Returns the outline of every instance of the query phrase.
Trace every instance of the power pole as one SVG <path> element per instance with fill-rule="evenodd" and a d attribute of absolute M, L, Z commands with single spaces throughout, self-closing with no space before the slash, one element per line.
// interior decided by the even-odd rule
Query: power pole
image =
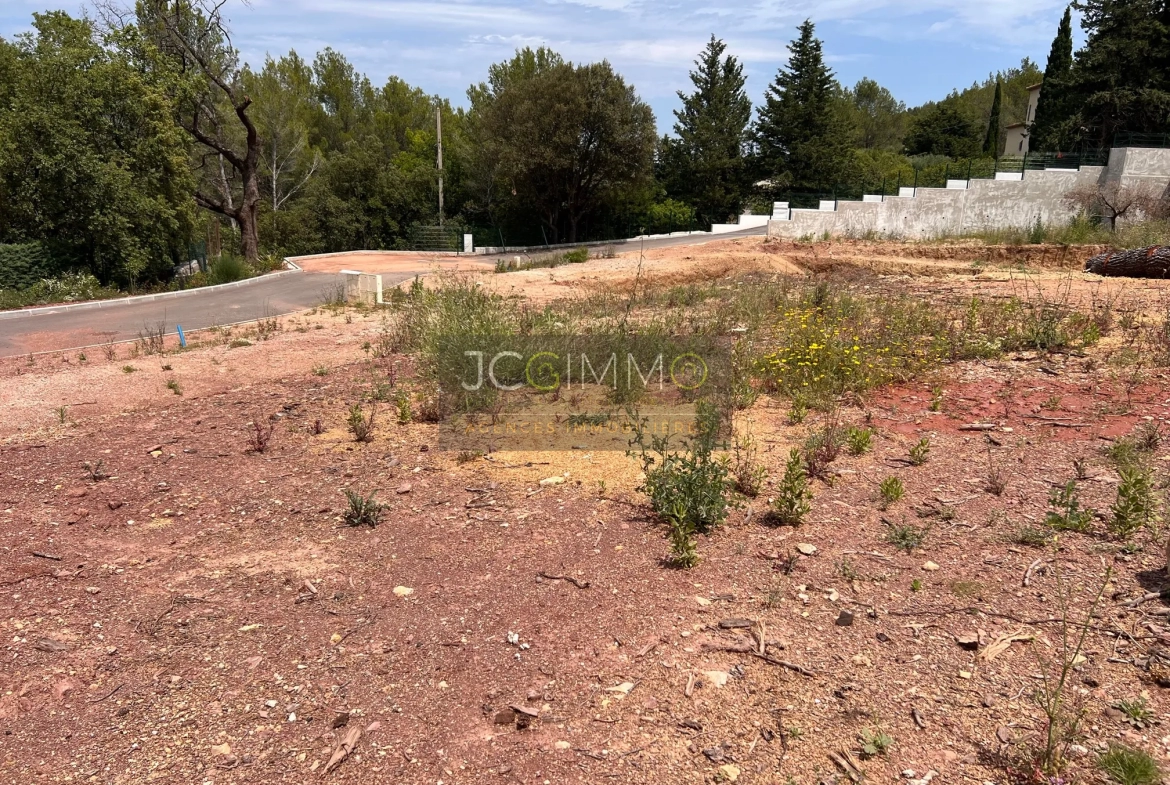
<path fill-rule="evenodd" d="M 441 123 L 441 106 L 436 106 L 437 157 L 438 181 L 438 216 L 439 226 L 443 227 L 444 217 L 443 174 L 442 132 Z"/>

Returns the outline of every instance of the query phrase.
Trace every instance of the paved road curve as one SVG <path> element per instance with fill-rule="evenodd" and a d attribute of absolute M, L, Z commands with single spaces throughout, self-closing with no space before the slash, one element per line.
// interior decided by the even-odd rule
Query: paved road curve
<path fill-rule="evenodd" d="M 299 272 L 256 281 L 237 287 L 205 290 L 176 298 L 119 303 L 100 308 L 58 309 L 40 309 L 24 315 L 0 319 L 0 357 L 77 348 L 133 339 L 162 323 L 171 335 L 179 324 L 187 331 L 232 324 L 304 310 L 322 304 L 341 282 L 339 274 Z M 618 247 L 622 252 L 685 245 L 697 245 L 718 240 L 765 234 L 764 227 L 719 235 L 693 235 L 644 241 L 644 246 L 634 240 Z M 383 276 L 384 286 L 389 287 L 430 270 L 428 265 L 420 264 L 419 269 Z"/>

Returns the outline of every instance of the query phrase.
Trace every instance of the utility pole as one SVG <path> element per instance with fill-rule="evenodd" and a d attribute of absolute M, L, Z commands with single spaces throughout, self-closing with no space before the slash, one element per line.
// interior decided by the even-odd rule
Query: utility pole
<path fill-rule="evenodd" d="M 441 106 L 436 106 L 437 157 L 438 183 L 438 218 L 439 226 L 442 227 L 444 222 L 443 170 L 442 134 L 441 121 Z"/>

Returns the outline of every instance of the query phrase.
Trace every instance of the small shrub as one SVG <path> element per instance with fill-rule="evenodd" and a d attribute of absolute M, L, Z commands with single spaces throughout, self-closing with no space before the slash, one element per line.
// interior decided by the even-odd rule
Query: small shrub
<path fill-rule="evenodd" d="M 104 461 L 99 459 L 95 462 L 86 461 L 83 466 L 89 479 L 94 482 L 98 482 L 102 480 L 107 479 L 110 475 L 104 470 Z"/>
<path fill-rule="evenodd" d="M 1063 488 L 1051 490 L 1049 501 L 1049 505 L 1054 508 L 1047 513 L 1045 523 L 1051 528 L 1057 531 L 1071 531 L 1084 533 L 1090 530 L 1095 511 L 1088 508 L 1082 510 L 1079 505 L 1079 500 L 1075 481 L 1070 480 Z"/>
<path fill-rule="evenodd" d="M 249 434 L 249 439 L 248 452 L 257 453 L 262 453 L 266 452 L 270 444 L 274 430 L 274 426 L 271 422 L 263 423 L 257 420 L 252 423 L 252 429 Z"/>
<path fill-rule="evenodd" d="M 1016 544 L 1025 546 L 1038 548 L 1047 546 L 1051 536 L 1049 532 L 1043 529 L 1036 527 L 1025 525 L 1016 530 L 1011 540 Z"/>
<path fill-rule="evenodd" d="M 750 435 L 736 436 L 733 446 L 732 467 L 732 475 L 736 490 L 745 496 L 751 498 L 758 496 L 767 473 L 765 468 L 758 463 L 757 457 L 758 453 L 754 439 Z"/>
<path fill-rule="evenodd" d="M 860 737 L 862 753 L 865 757 L 873 757 L 879 755 L 886 755 L 892 747 L 894 742 L 893 738 L 880 729 L 868 730 L 861 730 Z"/>
<path fill-rule="evenodd" d="M 483 457 L 483 452 L 478 450 L 463 450 L 456 455 L 456 462 L 458 465 L 462 465 L 476 461 Z"/>
<path fill-rule="evenodd" d="M 59 424 L 64 425 L 66 424 L 68 417 L 68 407 L 63 405 L 55 408 L 54 411 L 57 417 Z"/>
<path fill-rule="evenodd" d="M 842 432 L 834 420 L 821 429 L 814 432 L 805 440 L 803 455 L 809 476 L 821 479 L 827 478 L 829 465 L 839 457 L 844 441 Z"/>
<path fill-rule="evenodd" d="M 1007 483 L 1007 477 L 1002 465 L 994 460 L 992 453 L 990 441 L 988 445 L 987 457 L 988 465 L 984 488 L 988 492 L 995 496 L 1001 496 L 1006 489 Z"/>
<path fill-rule="evenodd" d="M 348 508 L 344 516 L 344 522 L 349 526 L 368 526 L 374 529 L 380 521 L 383 513 L 387 506 L 376 501 L 373 491 L 366 498 L 350 489 L 346 488 L 344 492 L 348 502 Z"/>
<path fill-rule="evenodd" d="M 102 347 L 105 358 L 109 361 L 115 360 L 117 355 L 117 346 L 111 343 L 112 344 L 106 344 Z"/>
<path fill-rule="evenodd" d="M 787 416 L 787 420 L 790 425 L 798 425 L 804 422 L 807 416 L 808 410 L 807 406 L 802 399 L 794 399 L 788 412 Z"/>
<path fill-rule="evenodd" d="M 1124 715 L 1127 722 L 1140 729 L 1155 720 L 1155 713 L 1151 710 L 1147 701 L 1141 697 L 1130 700 L 1119 700 L 1113 706 Z"/>
<path fill-rule="evenodd" d="M 410 396 L 406 390 L 400 389 L 395 394 L 394 399 L 397 415 L 397 424 L 402 425 L 409 424 L 413 419 Z"/>
<path fill-rule="evenodd" d="M 922 545 L 929 531 L 927 527 L 917 527 L 903 522 L 899 524 L 889 523 L 890 529 L 885 538 L 886 542 L 901 550 L 909 553 Z"/>
<path fill-rule="evenodd" d="M 937 385 L 932 388 L 932 399 L 929 409 L 933 412 L 941 412 L 945 391 L 940 385 Z"/>
<path fill-rule="evenodd" d="M 243 260 L 238 257 L 227 255 L 222 255 L 209 264 L 207 277 L 208 283 L 214 285 L 234 282 L 249 277 L 250 272 Z"/>
<path fill-rule="evenodd" d="M 1121 480 L 1118 486 L 1116 499 L 1111 508 L 1112 517 L 1109 523 L 1110 532 L 1120 539 L 1125 540 L 1142 528 L 1158 520 L 1156 492 L 1154 492 L 1150 468 L 1140 462 L 1119 468 Z"/>
<path fill-rule="evenodd" d="M 321 377 L 329 375 L 330 371 L 329 367 L 323 364 L 313 365 L 312 371 L 313 375 Z"/>
<path fill-rule="evenodd" d="M 927 461 L 930 449 L 930 442 L 928 438 L 924 437 L 909 450 L 909 459 L 911 464 L 915 466 L 923 466 Z"/>
<path fill-rule="evenodd" d="M 728 509 L 726 492 L 730 484 L 727 461 L 716 460 L 712 453 L 714 440 L 718 430 L 718 411 L 710 404 L 700 401 L 697 408 L 698 434 L 680 449 L 672 448 L 668 436 L 647 436 L 644 420 L 637 420 L 631 445 L 637 447 L 645 478 L 638 490 L 649 497 L 652 508 L 667 524 L 672 553 L 671 564 L 687 569 L 699 563 L 693 536 L 710 531 L 725 521 Z"/>
<path fill-rule="evenodd" d="M 811 493 L 804 461 L 799 449 L 793 448 L 786 463 L 785 470 L 772 505 L 772 512 L 779 525 L 800 526 L 811 508 Z"/>
<path fill-rule="evenodd" d="M 347 425 L 356 442 L 363 443 L 372 441 L 375 429 L 376 404 L 372 404 L 368 415 L 364 412 L 361 403 L 355 403 L 350 407 L 347 420 Z"/>
<path fill-rule="evenodd" d="M 321 435 L 325 430 L 322 420 L 318 418 L 319 419 L 315 419 L 313 424 L 310 428 L 310 432 L 314 435 Z"/>
<path fill-rule="evenodd" d="M 869 428 L 859 428 L 851 425 L 846 432 L 846 441 L 848 449 L 851 455 L 859 456 L 869 452 L 872 448 L 872 444 L 873 430 Z"/>
<path fill-rule="evenodd" d="M 898 477 L 891 476 L 882 480 L 879 485 L 879 493 L 883 508 L 887 508 L 902 499 L 905 491 L 902 481 Z"/>
<path fill-rule="evenodd" d="M 180 396 L 183 394 L 181 387 L 178 381 L 173 378 L 169 378 L 166 383 L 166 387 L 174 393 L 175 395 Z"/>
<path fill-rule="evenodd" d="M 912 592 L 919 592 L 924 587 L 920 579 L 915 578 L 911 582 L 910 588 Z"/>
<path fill-rule="evenodd" d="M 1163 781 L 1161 768 L 1155 759 L 1143 751 L 1120 745 L 1111 745 L 1108 751 L 1098 758 L 1098 767 L 1119 785 L 1158 785 Z"/>
<path fill-rule="evenodd" d="M 135 372 L 137 368 L 131 365 L 124 365 L 121 369 L 123 373 L 128 374 Z"/>

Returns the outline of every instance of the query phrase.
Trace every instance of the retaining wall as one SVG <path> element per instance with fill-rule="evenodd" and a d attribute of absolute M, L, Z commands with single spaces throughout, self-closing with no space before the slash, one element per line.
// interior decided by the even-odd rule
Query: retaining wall
<path fill-rule="evenodd" d="M 777 203 L 768 226 L 768 236 L 795 238 L 806 236 L 864 236 L 873 235 L 919 239 L 974 231 L 1032 227 L 1038 220 L 1046 224 L 1065 223 L 1075 216 L 1077 209 L 1064 201 L 1067 194 L 1077 188 L 1115 181 L 1127 187 L 1140 184 L 1152 189 L 1165 190 L 1170 184 L 1170 149 L 1116 148 L 1111 151 L 1108 166 L 1088 166 L 1077 169 L 1051 169 L 1027 171 L 1021 176 L 948 182 L 946 188 L 901 188 L 898 196 L 864 196 L 862 201 L 822 202 L 820 209 L 789 209 L 786 203 Z"/>

